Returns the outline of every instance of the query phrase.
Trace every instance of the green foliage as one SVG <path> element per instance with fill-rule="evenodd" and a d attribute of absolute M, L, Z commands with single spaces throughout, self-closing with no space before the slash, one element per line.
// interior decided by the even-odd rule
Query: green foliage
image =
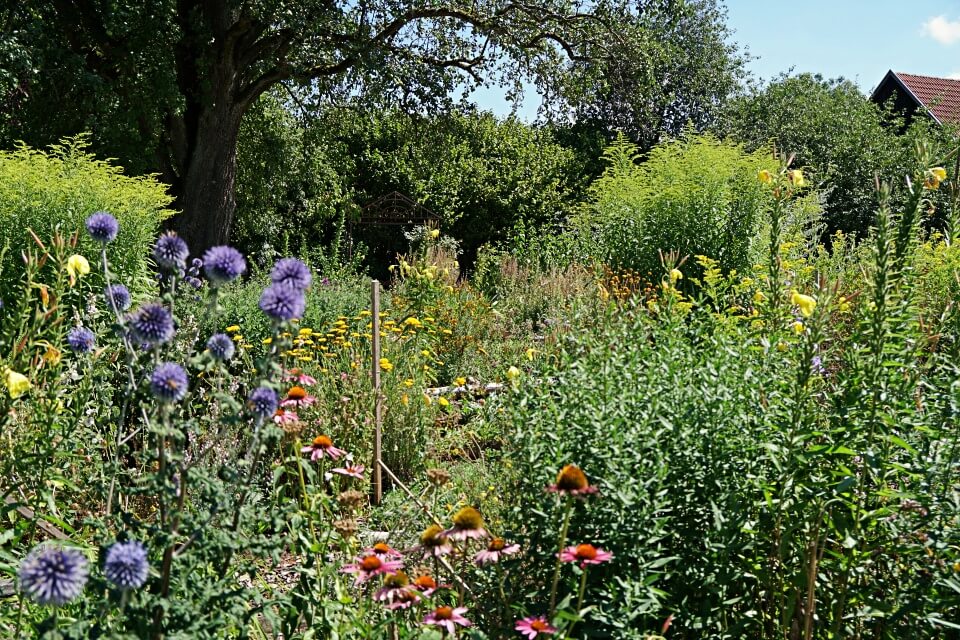
<path fill-rule="evenodd" d="M 601 132 L 608 140 L 617 132 L 622 132 L 645 151 L 667 136 L 679 136 L 687 126 L 702 131 L 713 123 L 723 104 L 737 88 L 745 73 L 745 58 L 738 50 L 726 21 L 725 8 L 715 0 L 681 0 L 674 2 L 653 4 L 627 16 L 607 16 L 617 24 L 617 36 L 605 42 L 606 53 L 600 62 L 576 62 L 564 78 L 564 98 L 572 105 L 578 128 Z M 590 138 L 580 135 L 578 148 Z"/>
<path fill-rule="evenodd" d="M 771 202 L 769 193 L 757 178 L 758 170 L 772 168 L 775 162 L 763 151 L 748 153 L 737 145 L 721 142 L 710 136 L 690 136 L 683 139 L 662 144 L 652 150 L 644 162 L 640 163 L 637 148 L 621 136 L 606 149 L 607 171 L 590 186 L 590 202 L 574 222 L 590 256 L 615 270 L 636 270 L 650 278 L 661 269 L 660 253 L 675 252 L 680 256 L 705 255 L 719 261 L 724 270 L 742 270 L 750 264 L 751 251 L 764 220 L 763 213 Z"/>
<path fill-rule="evenodd" d="M 13 291 L 22 271 L 21 248 L 33 243 L 27 229 L 32 229 L 38 238 L 50 238 L 58 228 L 66 236 L 79 232 L 79 241 L 74 251 L 87 257 L 91 263 L 99 262 L 100 246 L 89 238 L 84 230 L 84 221 L 94 211 L 107 210 L 120 221 L 122 231 L 109 249 L 116 271 L 135 293 L 142 293 L 151 287 L 147 254 L 161 222 L 174 213 L 168 208 L 171 201 L 163 186 L 151 177 L 131 177 L 124 175 L 119 167 L 97 159 L 87 152 L 87 142 L 84 136 L 67 140 L 45 152 L 21 146 L 12 151 L 0 152 L 0 246 L 7 246 L 8 250 L 0 263 L 0 291 Z M 93 280 L 102 283 L 94 268 Z"/>
<path fill-rule="evenodd" d="M 748 150 L 768 148 L 772 142 L 780 153 L 794 155 L 793 166 L 804 168 L 810 182 L 825 193 L 825 219 L 831 231 L 839 230 L 863 236 L 872 222 L 876 206 L 875 176 L 900 175 L 912 171 L 915 141 L 922 137 L 948 141 L 947 131 L 921 119 L 916 120 L 904 135 L 902 122 L 869 100 L 852 82 L 843 79 L 825 80 L 820 75 L 802 74 L 795 76 L 781 75 L 762 89 L 730 101 L 718 129 L 725 135 L 745 144 Z"/>
<path fill-rule="evenodd" d="M 331 229 L 340 217 L 339 212 L 352 209 L 352 202 L 345 190 L 345 178 L 336 172 L 331 161 L 327 159 L 323 143 L 312 139 L 275 94 L 269 93 L 261 97 L 244 117 L 238 145 L 237 218 L 231 241 L 257 260 L 263 266 L 270 264 L 281 253 L 302 254 L 320 244 L 332 242 Z"/>

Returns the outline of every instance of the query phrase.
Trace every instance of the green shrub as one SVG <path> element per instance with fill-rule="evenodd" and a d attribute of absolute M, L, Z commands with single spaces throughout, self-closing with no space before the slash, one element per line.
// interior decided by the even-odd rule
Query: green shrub
<path fill-rule="evenodd" d="M 741 147 L 719 141 L 711 136 L 691 136 L 655 147 L 644 162 L 640 163 L 636 147 L 620 136 L 604 153 L 609 168 L 590 188 L 591 200 L 576 222 L 582 239 L 590 245 L 595 258 L 615 269 L 659 273 L 661 266 L 659 252 L 675 251 L 682 255 L 705 255 L 718 260 L 725 270 L 742 270 L 748 265 L 752 244 L 758 237 L 764 210 L 770 205 L 770 194 L 757 179 L 759 169 L 774 169 L 775 161 L 765 152 L 746 153 Z"/>
<path fill-rule="evenodd" d="M 174 214 L 168 207 L 172 201 L 164 186 L 151 177 L 132 177 L 123 175 L 121 168 L 93 157 L 87 150 L 86 136 L 69 139 L 47 151 L 39 151 L 22 145 L 11 151 L 0 152 L 0 246 L 11 247 L 0 263 L 0 291 L 12 291 L 21 271 L 20 248 L 33 242 L 27 232 L 31 228 L 40 239 L 52 237 L 57 228 L 67 235 L 80 231 L 76 252 L 85 256 L 93 263 L 99 262 L 100 247 L 83 231 L 85 219 L 94 211 L 105 210 L 113 214 L 120 223 L 121 232 L 109 248 L 111 262 L 120 279 L 136 294 L 150 288 L 148 256 L 161 221 Z M 99 282 L 99 272 L 95 267 L 90 277 Z"/>

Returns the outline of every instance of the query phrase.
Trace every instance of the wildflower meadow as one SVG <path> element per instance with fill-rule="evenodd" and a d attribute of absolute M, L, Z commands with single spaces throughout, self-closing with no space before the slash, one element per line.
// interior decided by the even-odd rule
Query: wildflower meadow
<path fill-rule="evenodd" d="M 884 93 L 911 82 L 945 91 L 960 80 L 890 73 L 870 98 L 853 82 L 800 73 L 753 82 L 720 0 L 616 3 L 508 2 L 130 2 L 28 1 L 0 11 L 0 590 L 0 639 L 468 640 L 883 640 L 960 638 L 960 140 L 950 101 Z M 543 98 L 537 116 L 497 115 L 470 105 L 495 79 L 516 99 L 533 89 Z"/>

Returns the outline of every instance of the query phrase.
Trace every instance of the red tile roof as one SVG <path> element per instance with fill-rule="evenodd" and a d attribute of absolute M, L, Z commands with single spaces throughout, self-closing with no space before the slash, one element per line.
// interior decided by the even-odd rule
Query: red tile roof
<path fill-rule="evenodd" d="M 960 123 L 960 79 L 950 79 L 901 73 L 895 73 L 900 80 L 927 109 L 942 123 Z"/>

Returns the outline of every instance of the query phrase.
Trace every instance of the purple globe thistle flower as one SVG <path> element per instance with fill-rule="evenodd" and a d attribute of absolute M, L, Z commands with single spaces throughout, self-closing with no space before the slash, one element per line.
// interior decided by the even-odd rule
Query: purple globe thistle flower
<path fill-rule="evenodd" d="M 105 288 L 105 296 L 108 308 L 120 312 L 126 311 L 129 307 L 131 303 L 131 298 L 128 288 L 122 284 L 114 284 Z"/>
<path fill-rule="evenodd" d="M 161 303 L 152 302 L 143 305 L 129 317 L 130 326 L 135 337 L 144 342 L 152 344 L 162 344 L 172 339 L 175 332 L 174 320 L 170 310 Z"/>
<path fill-rule="evenodd" d="M 276 262 L 271 274 L 271 279 L 274 284 L 285 284 L 299 291 L 304 291 L 310 286 L 312 279 L 310 268 L 297 258 L 284 258 Z"/>
<path fill-rule="evenodd" d="M 36 547 L 22 560 L 18 572 L 19 585 L 22 592 L 33 601 L 42 605 L 62 605 L 77 597 L 83 589 L 88 577 L 88 565 L 86 557 L 78 550 L 45 544 Z"/>
<path fill-rule="evenodd" d="M 107 550 L 104 565 L 104 575 L 112 584 L 123 590 L 139 588 L 146 582 L 149 570 L 149 564 L 147 558 L 147 550 L 141 542 L 134 540 L 124 542 L 118 542 L 114 544 Z"/>
<path fill-rule="evenodd" d="M 198 278 L 194 276 L 187 276 L 185 279 L 186 282 L 195 289 L 200 289 L 202 286 L 202 281 Z"/>
<path fill-rule="evenodd" d="M 259 302 L 259 308 L 274 320 L 279 321 L 288 321 L 302 316 L 305 310 L 306 302 L 303 292 L 285 284 L 272 284 L 264 290 Z"/>
<path fill-rule="evenodd" d="M 216 246 L 207 250 L 203 257 L 203 266 L 206 277 L 215 284 L 223 284 L 233 281 L 246 271 L 246 262 L 241 253 L 232 247 L 226 246 Z"/>
<path fill-rule="evenodd" d="M 83 326 L 79 326 L 69 330 L 66 340 L 71 350 L 77 353 L 88 353 L 94 348 L 95 342 L 95 334 L 89 329 Z"/>
<path fill-rule="evenodd" d="M 153 252 L 153 257 L 159 267 L 170 270 L 184 269 L 186 266 L 186 261 L 189 256 L 189 250 L 187 244 L 175 233 L 171 231 L 160 236 L 155 244 Z"/>
<path fill-rule="evenodd" d="M 184 369 L 178 364 L 171 362 L 165 362 L 158 365 L 151 375 L 150 384 L 151 391 L 158 400 L 164 403 L 178 402 L 184 398 L 188 389 L 188 378 Z"/>
<path fill-rule="evenodd" d="M 116 237 L 119 231 L 119 224 L 115 217 L 106 211 L 97 211 L 90 215 L 86 220 L 85 225 L 88 232 L 95 241 L 105 244 L 112 242 Z"/>
<path fill-rule="evenodd" d="M 267 387 L 261 386 L 252 391 L 249 396 L 247 403 L 252 412 L 257 416 L 261 418 L 265 418 L 273 415 L 276 411 L 278 407 L 278 398 L 277 394 L 274 390 Z"/>
<path fill-rule="evenodd" d="M 222 362 L 229 361 L 233 356 L 235 352 L 235 345 L 233 341 L 228 335 L 222 333 L 218 333 L 211 336 L 206 343 L 207 348 L 215 359 Z"/>

